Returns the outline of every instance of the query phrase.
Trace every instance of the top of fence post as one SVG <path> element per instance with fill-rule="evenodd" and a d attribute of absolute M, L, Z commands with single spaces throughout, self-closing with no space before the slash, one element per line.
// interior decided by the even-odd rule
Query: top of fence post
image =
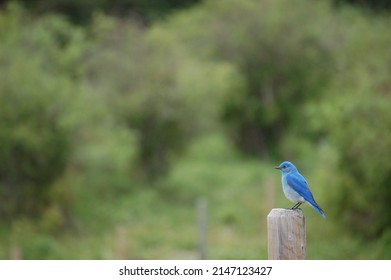
<path fill-rule="evenodd" d="M 306 244 L 305 221 L 304 213 L 299 209 L 291 210 L 293 209 L 284 209 L 278 208 L 271 210 L 267 217 L 268 237 L 268 256 L 269 260 L 292 259 L 301 260 L 306 258 Z"/>

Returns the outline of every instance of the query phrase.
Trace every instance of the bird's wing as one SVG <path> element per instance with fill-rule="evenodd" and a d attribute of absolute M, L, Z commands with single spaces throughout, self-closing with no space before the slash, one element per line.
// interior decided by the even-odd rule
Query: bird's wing
<path fill-rule="evenodd" d="M 287 184 L 293 188 L 297 193 L 303 197 L 306 201 L 313 200 L 313 196 L 308 187 L 308 184 L 304 177 L 299 173 L 296 173 L 292 174 L 287 174 L 286 176 Z"/>

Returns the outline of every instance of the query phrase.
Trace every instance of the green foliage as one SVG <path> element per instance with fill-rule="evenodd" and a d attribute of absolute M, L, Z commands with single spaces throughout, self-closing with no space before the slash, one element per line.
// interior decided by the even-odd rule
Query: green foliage
<path fill-rule="evenodd" d="M 222 118 L 227 125 L 230 137 L 241 151 L 253 155 L 279 155 L 277 145 L 287 132 L 294 126 L 299 134 L 305 129 L 295 124 L 304 122 L 304 117 L 300 109 L 309 100 L 315 99 L 322 95 L 323 90 L 329 79 L 332 62 L 332 46 L 329 41 L 328 34 L 323 31 L 333 18 L 330 8 L 322 2 L 309 5 L 307 1 L 247 1 L 209 1 L 205 5 L 186 13 L 172 22 L 172 28 L 195 53 L 199 53 L 199 48 L 209 50 L 200 52 L 211 59 L 228 62 L 234 66 L 238 73 L 236 90 L 227 95 L 223 103 Z M 184 31 L 177 31 L 184 26 L 190 26 Z M 201 27 L 194 30 L 194 26 Z M 284 11 L 289 10 L 289 15 Z"/>
<path fill-rule="evenodd" d="M 352 4 L 357 6 L 361 8 L 365 8 L 370 10 L 372 11 L 381 12 L 386 11 L 391 9 L 391 2 L 387 0 L 333 0 L 333 2 L 339 5 L 344 4 Z"/>
<path fill-rule="evenodd" d="M 391 85 L 389 79 L 391 72 L 391 56 L 389 50 L 391 46 L 391 36 L 384 36 L 390 27 L 390 21 L 382 18 L 372 21 L 370 25 L 362 19 L 362 14 L 350 11 L 348 15 L 351 27 L 345 30 L 343 35 L 345 43 L 338 57 L 338 74 L 334 79 L 333 86 L 329 88 L 327 97 L 319 104 L 312 104 L 310 118 L 312 123 L 320 133 L 326 136 L 336 148 L 339 160 L 336 178 L 339 185 L 338 196 L 335 196 L 336 208 L 343 224 L 348 226 L 355 232 L 365 237 L 376 237 L 380 235 L 391 227 L 391 209 L 389 203 L 391 196 L 388 184 L 391 172 L 391 164 L 385 155 L 391 152 L 391 138 L 388 132 L 391 125 L 391 114 L 389 108 L 391 100 Z M 362 36 L 363 31 L 369 36 Z"/>
<path fill-rule="evenodd" d="M 376 17 L 352 8 L 330 8 L 325 1 L 294 0 L 234 1 L 216 0 L 174 14 L 165 20 L 147 27 L 137 22 L 95 13 L 90 25 L 76 27 L 59 15 L 47 14 L 38 18 L 16 5 L 10 5 L 0 12 L 0 214 L 0 258 L 18 257 L 31 258 L 85 259 L 92 258 L 196 258 L 196 238 L 195 201 L 203 196 L 209 203 L 209 257 L 219 259 L 244 259 L 266 257 L 266 235 L 263 220 L 271 208 L 289 206 L 280 189 L 279 174 L 272 168 L 281 158 L 272 163 L 243 157 L 241 152 L 273 156 L 282 155 L 298 164 L 310 183 L 312 191 L 329 218 L 324 222 L 309 206 L 302 206 L 307 218 L 308 254 L 311 258 L 388 258 L 391 218 L 389 182 L 391 166 L 386 155 L 391 152 L 391 139 L 388 132 L 391 125 L 390 102 L 391 52 L 390 19 L 380 14 Z M 152 2 L 142 1 L 146 8 Z"/>
<path fill-rule="evenodd" d="M 1 215 L 12 222 L 18 217 L 33 217 L 41 219 L 38 224 L 49 232 L 56 233 L 65 228 L 74 227 L 76 222 L 74 216 L 79 206 L 99 198 L 112 196 L 117 193 L 131 190 L 133 186 L 129 186 L 129 175 L 132 171 L 135 141 L 132 132 L 125 125 L 118 123 L 110 113 L 102 98 L 97 98 L 85 77 L 85 68 L 82 63 L 89 45 L 83 31 L 59 17 L 49 16 L 36 20 L 17 6 L 13 5 L 0 15 L 0 33 L 2 44 L 0 48 L 0 98 L 1 102 L 0 119 L 2 128 L 0 132 L 0 183 Z M 81 191 L 95 186 L 90 190 L 97 193 L 92 197 L 89 192 Z"/>
<path fill-rule="evenodd" d="M 114 1 L 108 0 L 59 0 L 55 1 L 39 0 L 18 0 L 17 2 L 22 3 L 29 9 L 30 9 L 37 13 L 58 13 L 64 15 L 75 23 L 88 24 L 96 11 L 100 11 L 118 16 L 127 17 L 130 15 L 139 20 L 145 22 L 149 22 L 160 19 L 165 16 L 178 9 L 190 6 L 200 2 L 200 0 L 126 0 L 118 0 Z"/>
<path fill-rule="evenodd" d="M 212 63 L 201 63 L 192 59 L 188 53 L 168 34 L 159 29 L 150 31 L 147 35 L 138 27 L 130 22 L 126 27 L 122 23 L 101 16 L 96 19 L 93 32 L 96 41 L 95 48 L 90 50 L 87 65 L 87 76 L 95 91 L 102 95 L 116 117 L 137 133 L 138 141 L 138 162 L 144 177 L 151 178 L 165 174 L 169 168 L 174 157 L 182 152 L 189 140 L 196 135 L 199 131 L 215 121 L 218 109 L 219 98 L 230 87 L 225 82 L 232 74 L 231 69 L 225 65 L 216 65 Z"/>
<path fill-rule="evenodd" d="M 52 18 L 37 24 L 30 24 L 29 31 L 21 29 L 23 25 L 29 23 L 30 19 L 21 11 L 14 7 L 10 13 L 0 15 L 0 35 L 2 43 L 0 47 L 0 127 L 0 183 L 1 187 L 0 196 L 1 214 L 3 218 L 10 219 L 14 215 L 36 216 L 48 202 L 48 195 L 51 184 L 61 175 L 65 167 L 69 151 L 69 135 L 66 129 L 62 125 L 62 118 L 67 107 L 66 95 L 70 94 L 71 86 L 70 79 L 65 75 L 61 76 L 57 74 L 65 64 L 55 57 L 67 59 L 67 55 L 61 56 L 56 56 L 62 49 L 66 54 L 67 42 L 62 46 L 56 45 L 59 34 L 55 28 L 62 24 L 61 20 Z"/>

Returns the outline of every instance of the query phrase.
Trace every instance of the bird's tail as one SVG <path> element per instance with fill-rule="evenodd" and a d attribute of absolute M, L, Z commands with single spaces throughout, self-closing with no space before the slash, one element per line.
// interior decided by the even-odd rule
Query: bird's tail
<path fill-rule="evenodd" d="M 308 202 L 322 217 L 326 219 L 326 217 L 323 211 L 317 204 L 315 201 L 316 200 L 311 200 L 313 201 L 308 201 Z"/>

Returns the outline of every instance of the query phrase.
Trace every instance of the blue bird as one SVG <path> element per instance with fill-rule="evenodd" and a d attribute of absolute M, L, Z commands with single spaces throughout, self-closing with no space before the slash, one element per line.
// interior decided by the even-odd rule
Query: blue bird
<path fill-rule="evenodd" d="M 288 161 L 283 161 L 279 166 L 274 168 L 281 170 L 282 176 L 282 186 L 285 197 L 296 204 L 291 209 L 296 209 L 302 204 L 308 202 L 323 218 L 327 218 L 322 210 L 315 201 L 311 192 L 309 189 L 308 184 L 305 178 L 301 175 L 297 169 L 292 163 Z"/>

